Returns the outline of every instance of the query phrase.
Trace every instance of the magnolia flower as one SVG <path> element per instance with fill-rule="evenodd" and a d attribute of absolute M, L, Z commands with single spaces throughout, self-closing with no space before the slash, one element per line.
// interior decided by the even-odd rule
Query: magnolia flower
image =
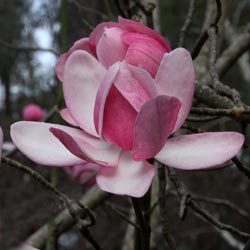
<path fill-rule="evenodd" d="M 99 62 L 107 69 L 116 62 L 125 60 L 129 64 L 140 67 L 146 70 L 154 77 L 157 71 L 164 54 L 171 51 L 171 47 L 163 37 L 153 30 L 142 24 L 119 17 L 119 23 L 109 22 L 105 22 L 100 24 L 94 29 L 89 38 L 85 38 L 78 40 L 68 52 L 60 56 L 56 68 L 57 75 L 60 80 L 63 81 L 63 73 L 65 64 L 70 55 L 76 50 L 82 50 L 86 51 L 98 59 Z"/>
<path fill-rule="evenodd" d="M 146 193 L 150 186 L 155 173 L 155 167 L 147 160 L 154 158 L 166 165 L 179 169 L 190 170 L 216 168 L 232 158 L 240 149 L 244 140 L 243 135 L 235 132 L 222 132 L 185 135 L 168 138 L 181 127 L 187 117 L 191 107 L 194 90 L 194 68 L 189 52 L 182 48 L 176 49 L 168 53 L 164 53 L 155 74 L 150 73 L 143 67 L 134 66 L 125 58 L 115 58 L 117 47 L 99 47 L 101 33 L 105 38 L 105 25 L 109 28 L 109 24 L 104 23 L 96 28 L 102 30 L 94 36 L 96 56 L 91 48 L 73 46 L 68 53 L 64 54 L 59 60 L 57 67 L 58 76 L 63 80 L 63 89 L 66 109 L 62 110 L 61 115 L 66 121 L 74 127 L 45 123 L 29 122 L 24 121 L 13 124 L 11 130 L 12 139 L 20 150 L 35 162 L 50 166 L 70 166 L 88 162 L 99 165 L 101 169 L 97 172 L 96 181 L 100 188 L 111 193 L 136 197 L 141 197 Z M 140 37 L 146 35 L 159 41 L 164 41 L 157 33 L 140 24 L 122 19 L 121 21 L 132 25 Z M 99 56 L 103 53 L 112 59 L 108 65 Z M 146 54 L 155 54 L 153 49 Z M 139 55 L 136 62 L 140 61 Z"/>
<path fill-rule="evenodd" d="M 30 121 L 41 121 L 44 117 L 44 112 L 39 105 L 35 104 L 27 104 L 23 109 L 22 114 L 23 120 Z"/>

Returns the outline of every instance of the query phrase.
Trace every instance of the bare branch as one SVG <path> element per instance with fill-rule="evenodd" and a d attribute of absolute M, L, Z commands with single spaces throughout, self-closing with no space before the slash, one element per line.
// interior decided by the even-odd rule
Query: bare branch
<path fill-rule="evenodd" d="M 90 209 L 94 210 L 97 206 L 104 202 L 104 201 L 110 197 L 109 193 L 104 192 L 97 187 L 94 187 L 88 191 L 79 201 L 82 205 L 83 204 Z M 74 220 L 67 209 L 65 209 L 57 215 L 53 220 L 56 229 L 58 234 L 60 234 L 68 229 L 74 225 Z M 26 243 L 35 247 L 39 248 L 39 249 L 43 247 L 46 241 L 49 230 L 49 223 L 43 226 L 33 234 L 26 240 Z M 75 213 L 81 213 L 82 209 L 75 203 L 71 205 L 75 208 Z"/>
<path fill-rule="evenodd" d="M 8 49 L 20 51 L 27 52 L 49 52 L 55 55 L 55 56 L 59 56 L 59 53 L 53 49 L 49 49 L 37 47 L 31 47 L 27 46 L 27 47 L 22 46 L 18 46 L 5 41 L 6 40 L 4 40 L 0 38 L 0 45 Z"/>
<path fill-rule="evenodd" d="M 184 43 L 186 33 L 188 30 L 191 23 L 194 11 L 195 1 L 196 0 L 190 0 L 189 6 L 188 13 L 186 17 L 185 21 L 180 31 L 179 42 L 178 47 L 182 47 Z"/>

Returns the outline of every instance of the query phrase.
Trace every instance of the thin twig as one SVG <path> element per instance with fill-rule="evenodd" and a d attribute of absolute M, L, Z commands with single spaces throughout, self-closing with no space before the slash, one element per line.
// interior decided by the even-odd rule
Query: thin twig
<path fill-rule="evenodd" d="M 210 44 L 209 48 L 209 72 L 211 77 L 212 83 L 212 87 L 220 94 L 225 95 L 232 99 L 236 105 L 238 105 L 242 104 L 240 94 L 235 89 L 231 89 L 231 88 L 225 85 L 221 82 L 220 83 L 219 78 L 215 68 L 216 58 L 216 27 L 213 26 L 209 28 L 208 32 Z"/>
<path fill-rule="evenodd" d="M 208 222 L 212 224 L 221 230 L 225 230 L 235 234 L 244 239 L 248 239 L 250 236 L 250 234 L 249 234 L 238 229 L 232 226 L 221 222 L 214 217 L 204 209 L 200 208 L 197 204 L 197 203 L 190 199 L 188 203 L 189 206 L 198 214 Z"/>
<path fill-rule="evenodd" d="M 185 124 L 182 125 L 182 128 L 187 129 L 195 133 L 202 133 L 205 131 L 203 129 L 194 127 L 189 125 L 185 123 Z"/>
<path fill-rule="evenodd" d="M 250 180 L 250 169 L 248 167 L 244 166 L 242 162 L 236 157 L 236 156 L 232 158 L 232 160 L 240 171 L 243 172 Z"/>
<path fill-rule="evenodd" d="M 205 30 L 204 32 L 200 34 L 200 35 L 196 41 L 193 48 L 191 53 L 193 61 L 197 56 L 198 56 L 200 51 L 208 38 L 208 30 Z M 217 27 L 217 25 L 221 17 L 222 13 L 221 2 L 220 0 L 216 0 L 216 16 L 212 23 L 211 23 L 209 27 Z"/>
<path fill-rule="evenodd" d="M 42 184 L 44 187 L 51 191 L 55 194 L 61 199 L 66 201 L 67 204 L 68 200 L 66 198 L 65 194 L 61 193 L 61 191 L 60 191 L 44 178 L 41 174 L 25 165 L 17 161 L 4 156 L 2 158 L 2 162 L 3 162 L 10 166 L 20 170 L 25 173 L 26 173 Z"/>
<path fill-rule="evenodd" d="M 185 37 L 186 34 L 190 26 L 192 19 L 194 11 L 195 1 L 196 0 L 190 0 L 189 4 L 188 13 L 186 17 L 185 21 L 180 31 L 179 42 L 178 47 L 182 47 L 184 43 Z"/>
<path fill-rule="evenodd" d="M 124 220 L 128 223 L 134 227 L 138 230 L 139 230 L 139 226 L 135 223 L 132 221 L 125 215 L 124 214 L 119 208 L 115 207 L 112 205 L 108 203 L 107 203 L 104 205 L 108 207 L 106 208 L 108 208 L 113 212 Z"/>
<path fill-rule="evenodd" d="M 239 229 L 227 224 L 223 223 L 217 219 L 204 209 L 199 207 L 192 199 L 192 195 L 186 191 L 186 190 L 183 183 L 178 181 L 176 177 L 172 172 L 171 174 L 169 169 L 168 169 L 171 181 L 172 181 L 174 185 L 178 195 L 181 200 L 184 194 L 184 196 L 190 195 L 188 200 L 187 198 L 186 203 L 187 207 L 188 206 L 199 215 L 206 221 L 210 223 L 219 229 L 228 231 L 244 239 L 248 239 L 250 236 L 250 234 L 247 233 L 240 230 Z"/>
<path fill-rule="evenodd" d="M 221 117 L 215 116 L 206 116 L 202 117 L 192 116 L 188 116 L 186 120 L 186 121 L 195 122 L 204 122 L 213 121 L 220 118 Z"/>
<path fill-rule="evenodd" d="M 249 115 L 250 113 L 250 108 L 247 107 L 245 108 L 241 106 L 236 106 L 231 109 L 223 109 L 217 108 L 219 109 L 209 108 L 204 108 L 206 107 L 199 108 L 193 107 L 195 108 L 191 108 L 190 113 L 199 115 L 203 115 L 220 116 L 227 116 L 235 118 L 237 118 L 245 114 Z"/>
<path fill-rule="evenodd" d="M 56 56 L 60 55 L 59 54 L 58 52 L 53 49 L 47 48 L 36 47 L 26 46 L 18 46 L 10 43 L 0 38 L 0 45 L 8 49 L 20 51 L 29 52 L 48 52 L 52 53 Z"/>
<path fill-rule="evenodd" d="M 192 194 L 192 199 L 196 199 L 194 200 L 205 202 L 211 204 L 220 205 L 228 208 L 235 212 L 246 219 L 246 220 L 250 221 L 250 214 L 244 210 L 240 208 L 234 204 L 227 200 L 215 198 L 207 197 L 194 194 Z"/>

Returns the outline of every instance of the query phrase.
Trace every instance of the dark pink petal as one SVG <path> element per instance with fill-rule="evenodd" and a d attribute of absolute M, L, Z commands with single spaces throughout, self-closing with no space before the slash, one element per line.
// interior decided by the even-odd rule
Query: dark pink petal
<path fill-rule="evenodd" d="M 189 135 L 184 135 L 169 139 L 164 147 L 155 157 L 159 161 L 167 165 L 168 166 L 180 169 L 187 170 L 217 168 L 222 164 L 228 161 L 238 153 L 242 146 L 244 142 L 244 137 L 242 134 L 235 132 L 211 132 L 209 133 L 205 133 Z"/>
<path fill-rule="evenodd" d="M 112 193 L 122 195 L 127 195 L 135 197 L 142 197 L 148 190 L 151 184 L 153 178 L 155 174 L 155 170 L 154 166 L 150 164 L 146 161 L 137 162 L 132 160 L 130 152 L 126 152 L 124 151 L 121 156 L 118 166 L 113 168 L 103 167 L 101 169 L 98 173 L 96 178 L 98 186 L 103 190 Z"/>
<path fill-rule="evenodd" d="M 60 111 L 60 113 L 61 117 L 68 123 L 74 126 L 78 126 L 77 127 L 79 126 L 75 120 L 74 119 L 69 112 L 67 108 L 63 109 Z"/>
<path fill-rule="evenodd" d="M 98 24 L 92 32 L 89 37 L 89 40 L 90 48 L 94 55 L 96 55 L 96 47 L 99 41 L 103 34 L 105 29 L 115 27 L 119 27 L 121 26 L 117 23 L 111 22 L 104 22 L 99 24 Z"/>
<path fill-rule="evenodd" d="M 174 97 L 163 96 L 159 96 L 148 101 L 144 104 L 139 112 L 136 120 L 135 131 L 135 136 L 133 150 L 132 154 L 134 160 L 143 160 L 148 159 L 153 157 L 161 150 L 174 127 L 180 107 L 180 103 L 178 99 Z"/>
<path fill-rule="evenodd" d="M 114 82 L 117 76 L 120 64 L 120 62 L 117 62 L 109 68 L 103 79 L 103 81 L 101 83 L 96 96 L 94 112 L 94 121 L 96 130 L 99 134 L 101 137 L 102 135 L 103 119 L 105 103 L 106 103 L 106 99 L 108 95 L 112 85 Z"/>
<path fill-rule="evenodd" d="M 139 111 L 144 102 L 148 100 L 156 94 L 156 90 L 154 85 L 155 85 L 153 80 L 148 73 L 139 68 L 135 67 L 129 67 L 127 63 L 124 60 L 120 65 L 119 71 L 114 83 L 114 84 L 118 90 L 122 95 L 131 105 L 136 111 Z"/>
<path fill-rule="evenodd" d="M 50 130 L 55 137 L 57 137 L 60 141 L 71 153 L 84 160 L 101 165 L 112 166 L 116 166 L 118 162 L 120 155 L 121 149 L 115 146 L 105 142 L 87 134 L 80 130 L 72 128 L 70 129 L 65 129 L 65 127 L 59 128 L 52 127 Z"/>
<path fill-rule="evenodd" d="M 191 108 L 194 91 L 194 80 L 195 78 L 193 62 L 189 52 L 182 48 L 178 48 L 167 54 L 165 54 L 163 58 L 158 71 L 155 78 L 156 85 L 158 89 L 158 93 L 164 95 L 173 96 L 179 99 L 181 103 L 181 107 L 175 127 L 173 132 L 177 131 L 182 125 L 187 117 Z"/>
<path fill-rule="evenodd" d="M 66 105 L 70 113 L 73 118 L 81 128 L 92 135 L 97 136 L 94 124 L 94 108 L 96 95 L 101 82 L 105 75 L 106 71 L 100 63 L 93 57 L 89 53 L 82 51 L 77 51 L 73 52 L 71 56 L 69 57 L 65 66 L 64 75 L 64 82 L 63 86 L 64 94 Z"/>
<path fill-rule="evenodd" d="M 44 165 L 53 166 L 57 166 L 61 167 L 70 165 L 79 164 L 84 161 L 74 155 L 69 151 L 49 132 L 49 128 L 52 127 L 62 128 L 71 130 L 71 128 L 64 126 L 46 123 L 38 122 L 29 122 L 23 121 L 15 123 L 11 126 L 11 137 L 17 148 L 29 158 L 35 162 Z"/>
<path fill-rule="evenodd" d="M 129 31 L 132 31 L 140 33 L 147 35 L 152 38 L 159 42 L 167 51 L 167 52 L 171 51 L 171 47 L 170 46 L 167 42 L 160 34 L 146 26 L 138 22 L 137 22 L 119 17 L 119 24 Z"/>
<path fill-rule="evenodd" d="M 98 60 L 107 68 L 113 64 L 118 61 L 122 61 L 124 58 L 128 47 L 126 44 L 122 42 L 121 37 L 121 36 L 124 32 L 123 30 L 117 27 L 112 27 L 114 28 L 109 28 L 105 29 L 97 45 L 96 51 L 97 53 Z"/>
<path fill-rule="evenodd" d="M 117 145 L 126 150 L 131 150 L 133 145 L 133 138 L 135 122 L 136 117 L 137 113 L 133 108 L 120 93 L 114 86 L 112 86 L 106 100 L 104 111 L 103 122 L 103 137 L 108 141 Z"/>
<path fill-rule="evenodd" d="M 56 66 L 56 72 L 57 76 L 61 82 L 62 80 L 63 82 L 63 73 L 65 64 L 67 60 L 72 53 L 77 50 L 83 50 L 89 52 L 91 55 L 92 53 L 89 46 L 89 38 L 84 38 L 75 42 L 68 52 L 65 53 L 61 55 L 58 59 Z"/>

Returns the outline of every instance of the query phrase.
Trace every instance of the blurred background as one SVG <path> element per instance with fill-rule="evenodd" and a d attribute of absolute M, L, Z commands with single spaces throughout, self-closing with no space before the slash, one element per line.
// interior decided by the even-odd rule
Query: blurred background
<path fill-rule="evenodd" d="M 140 11 L 136 2 L 146 5 L 150 1 L 157 5 L 154 11 L 155 27 L 170 43 L 173 49 L 178 47 L 179 35 L 187 14 L 190 1 L 186 0 L 127 1 L 105 0 L 7 0 L 0 0 L 0 123 L 4 131 L 5 141 L 10 141 L 9 130 L 11 123 L 23 119 L 22 114 L 23 107 L 30 103 L 39 104 L 45 113 L 49 115 L 51 111 L 64 107 L 60 84 L 55 74 L 55 64 L 59 55 L 69 49 L 76 40 L 88 36 L 92 29 L 99 23 L 105 21 L 117 21 L 118 15 L 122 14 L 121 8 L 127 7 L 120 2 L 130 3 L 131 8 L 126 13 L 140 16 Z M 0 249 L 7 250 L 18 245 L 37 229 L 55 215 L 61 209 L 55 198 L 34 181 L 24 174 L 7 166 L 2 166 L 0 170 Z M 212 172 L 207 172 L 205 175 L 198 172 L 189 173 L 178 171 L 179 176 L 193 192 L 202 195 L 226 199 L 238 204 L 240 208 L 250 211 L 249 197 L 250 189 L 249 180 L 239 172 L 227 168 Z M 178 201 L 171 196 L 168 202 L 171 229 L 178 245 L 178 249 L 188 250 L 201 249 L 241 249 L 241 239 L 236 237 L 235 244 L 224 236 L 219 234 L 215 228 L 203 222 L 190 212 L 185 221 L 181 221 L 178 216 Z M 241 33 L 248 32 L 246 28 L 250 21 L 250 0 L 223 0 L 223 16 L 220 24 L 219 45 L 218 54 L 222 53 Z M 93 230 L 96 236 L 106 249 L 122 249 L 123 237 L 126 230 L 126 223 L 103 206 L 97 209 L 97 224 Z M 236 62 L 223 77 L 222 80 L 239 91 L 245 104 L 250 104 L 250 63 L 248 50 L 240 64 Z M 48 179 L 55 183 L 63 191 L 75 199 L 79 198 L 87 188 L 74 181 L 63 171 L 56 170 L 56 174 L 49 169 L 36 166 L 21 155 L 15 154 L 17 158 L 38 170 Z M 184 41 L 184 47 L 190 50 L 203 28 L 202 24 L 206 17 L 207 5 L 209 1 L 196 1 L 195 9 L 192 23 Z M 76 231 L 72 230 L 60 238 L 58 250 L 91 249 L 85 241 L 79 237 Z M 230 224 L 241 226 L 245 231 L 250 232 L 250 222 L 224 209 L 221 214 L 215 205 L 205 205 L 219 218 Z M 224 120 L 219 123 L 214 123 L 203 125 L 213 129 L 223 129 L 226 125 L 239 130 L 239 126 L 232 122 L 227 125 L 228 120 Z M 119 197 L 109 201 L 126 208 L 129 206 L 128 201 Z M 47 121 L 54 122 L 61 121 L 56 111 Z M 167 249 L 162 242 L 162 246 L 156 249 Z M 159 233 L 159 242 L 163 241 Z M 111 229 L 111 222 L 114 223 Z"/>

